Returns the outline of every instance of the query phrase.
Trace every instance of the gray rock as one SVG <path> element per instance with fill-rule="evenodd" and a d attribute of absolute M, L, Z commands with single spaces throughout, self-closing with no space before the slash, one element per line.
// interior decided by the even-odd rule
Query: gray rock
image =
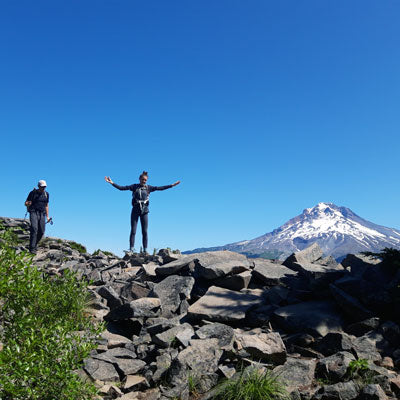
<path fill-rule="evenodd" d="M 250 269 L 250 263 L 244 255 L 229 251 L 216 251 L 214 252 L 206 252 L 198 254 L 196 258 L 195 272 L 197 276 L 210 280 L 219 278 L 227 275 L 240 273 Z"/>
<path fill-rule="evenodd" d="M 361 278 L 368 268 L 375 266 L 381 262 L 381 260 L 373 257 L 360 254 L 349 254 L 342 260 L 341 264 L 345 267 L 349 268 L 352 275 L 356 277 Z"/>
<path fill-rule="evenodd" d="M 330 332 L 317 342 L 314 347 L 320 352 L 326 356 L 332 355 L 336 353 L 344 351 L 351 352 L 353 348 L 353 341 L 355 338 L 343 332 Z"/>
<path fill-rule="evenodd" d="M 119 381 L 119 375 L 112 363 L 111 364 L 102 360 L 92 359 L 88 359 L 84 360 L 84 368 L 87 373 L 93 378 L 91 379 L 107 382 Z"/>
<path fill-rule="evenodd" d="M 237 274 L 223 277 L 218 279 L 214 281 L 214 285 L 228 289 L 238 291 L 242 290 L 247 288 L 250 282 L 252 275 L 251 271 L 244 271 L 244 272 Z"/>
<path fill-rule="evenodd" d="M 166 278 L 162 281 L 154 286 L 153 290 L 153 294 L 160 299 L 162 312 L 162 316 L 169 317 L 173 315 L 178 309 L 183 299 L 190 299 L 190 294 L 193 287 L 195 281 L 193 277 L 187 277 L 172 275 Z"/>
<path fill-rule="evenodd" d="M 169 249 L 160 249 L 158 253 L 158 257 L 159 255 L 162 259 L 164 264 L 172 262 L 178 260 L 183 257 L 182 254 L 174 252 L 173 252 Z"/>
<path fill-rule="evenodd" d="M 378 384 L 367 384 L 363 389 L 360 395 L 361 399 L 362 400 L 387 400 L 387 397 L 385 393 L 382 389 Z"/>
<path fill-rule="evenodd" d="M 159 356 L 156 357 L 156 370 L 153 375 L 152 379 L 154 382 L 158 382 L 165 375 L 168 370 L 170 366 L 172 361 L 171 357 L 168 353 L 164 353 Z"/>
<path fill-rule="evenodd" d="M 140 371 L 146 366 L 146 362 L 145 362 L 141 360 L 135 359 L 115 358 L 113 365 L 125 376 L 129 375 L 134 374 Z"/>
<path fill-rule="evenodd" d="M 233 328 L 227 325 L 219 323 L 210 323 L 212 324 L 207 324 L 202 327 L 195 332 L 197 337 L 200 339 L 205 339 L 214 338 L 218 339 L 218 344 L 221 349 L 228 350 L 232 348 L 234 340 L 234 332 Z"/>
<path fill-rule="evenodd" d="M 170 262 L 164 265 L 156 267 L 155 271 L 157 275 L 164 276 L 175 274 L 180 271 L 185 270 L 193 270 L 195 265 L 195 261 L 197 258 L 197 254 L 189 254 L 191 255 L 184 256 L 179 259 L 175 261 Z"/>
<path fill-rule="evenodd" d="M 168 329 L 179 325 L 180 323 L 179 317 L 171 318 L 166 318 L 161 317 L 157 318 L 151 318 L 147 319 L 146 324 L 146 330 L 150 335 L 154 335 L 162 332 Z"/>
<path fill-rule="evenodd" d="M 283 262 L 283 265 L 288 266 L 290 269 L 293 263 L 313 263 L 319 259 L 323 256 L 323 252 L 317 243 L 315 243 L 303 250 L 292 254 Z"/>
<path fill-rule="evenodd" d="M 194 376 L 199 377 L 213 373 L 217 371 L 220 359 L 223 353 L 218 344 L 218 339 L 212 338 L 214 339 L 194 339 L 190 341 L 190 346 L 180 352 L 177 358 L 180 363 L 187 366 L 192 372 Z"/>
<path fill-rule="evenodd" d="M 313 398 L 313 400 L 352 400 L 357 398 L 359 393 L 358 387 L 352 380 L 347 382 L 341 382 L 331 385 L 327 385 L 321 388 Z"/>
<path fill-rule="evenodd" d="M 250 357 L 254 359 L 269 362 L 276 364 L 283 364 L 286 360 L 286 348 L 278 332 L 261 333 L 255 334 L 251 332 L 241 333 L 236 330 L 235 333 L 237 347 L 239 355 L 246 357 Z"/>
<path fill-rule="evenodd" d="M 246 317 L 246 313 L 250 308 L 260 304 L 263 301 L 261 296 L 263 292 L 259 290 L 250 290 L 248 289 L 238 292 L 213 286 L 208 289 L 207 293 L 196 302 L 189 307 L 188 311 L 188 315 L 194 318 L 225 322 L 242 320 Z"/>
<path fill-rule="evenodd" d="M 252 270 L 253 276 L 259 279 L 268 285 L 278 285 L 284 283 L 287 278 L 297 276 L 297 272 L 282 265 L 274 263 L 270 260 L 258 259 L 254 259 L 255 267 L 253 271 Z"/>
<path fill-rule="evenodd" d="M 141 298 L 125 304 L 121 306 L 110 311 L 104 318 L 107 321 L 116 321 L 136 317 L 155 317 L 157 309 L 160 307 L 160 300 L 157 298 Z"/>
<path fill-rule="evenodd" d="M 142 298 L 147 297 L 149 294 L 150 290 L 142 284 L 135 282 L 129 282 L 129 283 L 123 286 L 121 290 L 121 296 L 129 302 Z"/>
<path fill-rule="evenodd" d="M 91 356 L 94 358 L 113 363 L 114 361 L 115 363 L 115 358 L 135 359 L 136 358 L 136 354 L 132 351 L 125 348 L 120 347 L 116 347 L 108 350 L 105 352 L 93 355 Z"/>
<path fill-rule="evenodd" d="M 98 291 L 99 295 L 106 299 L 108 307 L 111 309 L 117 308 L 123 304 L 121 299 L 117 292 L 110 286 L 105 285 L 107 286 L 101 286 Z"/>
<path fill-rule="evenodd" d="M 336 383 L 342 380 L 345 376 L 347 372 L 348 367 L 351 361 L 355 360 L 354 355 L 349 352 L 343 351 L 334 354 L 330 356 L 319 360 L 316 369 L 316 377 L 329 380 Z"/>
<path fill-rule="evenodd" d="M 246 315 L 246 319 L 245 324 L 250 327 L 261 327 L 268 326 L 270 320 L 273 313 L 277 307 L 270 305 L 261 305 L 254 308 L 249 311 Z"/>
<path fill-rule="evenodd" d="M 181 341 L 182 344 L 186 346 L 189 344 L 189 340 L 193 337 L 194 331 L 190 324 L 186 323 L 185 324 L 176 326 L 154 336 L 153 338 L 153 342 L 160 346 L 165 348 L 170 347 L 175 339 L 176 338 Z"/>
<path fill-rule="evenodd" d="M 317 284 L 319 285 L 323 284 L 327 284 L 341 278 L 346 271 L 340 264 L 334 267 L 330 266 L 321 265 L 316 263 L 311 263 L 301 262 L 303 263 L 295 262 L 290 263 L 290 268 L 295 271 L 297 271 L 308 279 L 313 285 Z"/>
<path fill-rule="evenodd" d="M 338 331 L 342 330 L 343 320 L 335 305 L 328 301 L 309 301 L 278 308 L 274 312 L 273 316 L 277 323 L 283 327 L 283 328 L 296 333 L 300 331 L 316 336 L 324 336 L 331 331 Z"/>
<path fill-rule="evenodd" d="M 395 347 L 399 347 L 400 345 L 400 329 L 399 325 L 398 325 L 392 321 L 386 321 L 380 326 L 380 330 L 381 330 L 385 338 L 389 341 L 391 345 Z"/>
<path fill-rule="evenodd" d="M 274 368 L 273 373 L 277 375 L 287 386 L 287 390 L 290 392 L 294 391 L 296 388 L 301 387 L 310 386 L 314 378 L 314 374 L 316 365 L 316 361 L 311 359 L 311 360 L 292 358 L 293 357 L 288 357 L 285 363 Z"/>
<path fill-rule="evenodd" d="M 150 278 L 155 278 L 156 276 L 156 269 L 159 265 L 157 263 L 151 262 L 147 264 L 143 264 L 142 267 L 145 272 L 146 276 Z"/>
<path fill-rule="evenodd" d="M 367 335 L 363 335 L 363 336 L 355 338 L 352 342 L 352 347 L 356 354 L 358 359 L 365 359 L 373 361 L 381 361 L 382 357 L 378 351 L 376 345 L 377 345 L 377 341 Z"/>
<path fill-rule="evenodd" d="M 380 319 L 378 317 L 374 317 L 366 320 L 361 321 L 353 323 L 346 327 L 346 332 L 353 335 L 357 336 L 361 336 L 370 331 L 378 328 L 380 323 Z"/>
<path fill-rule="evenodd" d="M 339 306 L 347 316 L 351 318 L 355 321 L 364 320 L 372 317 L 372 312 L 366 308 L 355 298 L 333 284 L 330 284 L 329 287 L 334 299 Z"/>
<path fill-rule="evenodd" d="M 105 331 L 101 333 L 101 338 L 107 341 L 107 345 L 111 350 L 111 348 L 122 347 L 126 345 L 131 343 L 131 340 L 123 336 L 109 332 L 110 331 Z"/>

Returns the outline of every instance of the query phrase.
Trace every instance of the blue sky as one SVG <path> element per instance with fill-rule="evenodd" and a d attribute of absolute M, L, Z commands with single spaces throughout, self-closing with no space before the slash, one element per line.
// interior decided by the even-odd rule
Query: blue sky
<path fill-rule="evenodd" d="M 0 216 L 24 217 L 24 199 L 39 179 L 46 179 L 51 198 L 50 213 L 56 223 L 47 229 L 47 235 L 82 241 L 90 251 L 100 248 L 120 253 L 128 247 L 130 208 L 130 192 L 120 192 L 104 182 L 104 176 L 109 175 L 119 184 L 136 183 L 141 170 L 149 170 L 149 185 L 166 185 L 180 179 L 182 184 L 168 191 L 152 193 L 149 220 L 149 249 L 167 247 L 184 250 L 254 238 L 276 228 L 308 207 L 323 201 L 349 207 L 360 216 L 379 224 L 400 229 L 399 147 L 400 105 L 400 2 L 393 0 L 381 2 L 365 0 L 311 1 L 128 1 L 4 1 L 0 5 L 0 113 L 2 190 Z"/>

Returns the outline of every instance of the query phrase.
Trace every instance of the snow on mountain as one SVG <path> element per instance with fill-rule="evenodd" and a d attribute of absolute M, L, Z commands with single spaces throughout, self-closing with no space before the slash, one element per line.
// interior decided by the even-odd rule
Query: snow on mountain
<path fill-rule="evenodd" d="M 326 255 L 330 255 L 339 260 L 349 253 L 357 253 L 363 251 L 370 251 L 377 252 L 386 247 L 400 248 L 400 231 L 375 224 L 360 217 L 346 207 L 339 207 L 332 203 L 321 202 L 314 207 L 305 209 L 303 213 L 291 219 L 283 225 L 273 231 L 252 240 L 247 240 L 216 247 L 204 249 L 196 249 L 189 252 L 209 251 L 225 249 L 251 255 L 262 255 L 266 257 L 284 259 L 293 252 L 304 249 L 313 243 L 317 242 Z"/>

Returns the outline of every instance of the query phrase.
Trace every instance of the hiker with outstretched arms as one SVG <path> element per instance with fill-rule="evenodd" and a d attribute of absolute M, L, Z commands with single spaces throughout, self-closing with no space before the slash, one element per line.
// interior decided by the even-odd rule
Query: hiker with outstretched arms
<path fill-rule="evenodd" d="M 138 221 L 140 217 L 142 232 L 143 253 L 147 253 L 148 241 L 148 231 L 147 233 L 148 225 L 149 201 L 149 195 L 151 192 L 169 189 L 179 184 L 180 180 L 170 185 L 162 186 L 153 186 L 147 185 L 148 175 L 147 171 L 143 171 L 139 178 L 139 184 L 134 184 L 126 186 L 121 186 L 113 182 L 110 177 L 105 176 L 105 181 L 109 183 L 116 188 L 120 190 L 128 190 L 132 191 L 132 203 L 131 220 L 130 245 L 130 251 L 134 252 L 134 247 L 135 237 Z"/>
<path fill-rule="evenodd" d="M 45 224 L 51 220 L 49 217 L 49 194 L 46 190 L 47 185 L 45 180 L 40 180 L 38 183 L 38 189 L 35 189 L 30 192 L 25 202 L 25 207 L 26 205 L 30 214 L 30 237 L 29 250 L 32 254 L 36 254 L 37 250 L 37 246 L 39 242 L 43 236 L 45 232 Z"/>

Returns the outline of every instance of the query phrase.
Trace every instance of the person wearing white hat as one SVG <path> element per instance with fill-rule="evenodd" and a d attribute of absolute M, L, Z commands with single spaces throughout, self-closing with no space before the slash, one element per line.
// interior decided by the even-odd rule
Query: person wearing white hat
<path fill-rule="evenodd" d="M 38 185 L 38 189 L 35 189 L 30 192 L 25 202 L 25 206 L 27 206 L 30 214 L 30 239 L 29 250 L 32 254 L 36 254 L 37 250 L 37 246 L 40 240 L 44 236 L 45 231 L 46 218 L 48 223 L 50 221 L 49 214 L 49 194 L 46 190 L 47 185 L 45 180 L 39 180 Z"/>

